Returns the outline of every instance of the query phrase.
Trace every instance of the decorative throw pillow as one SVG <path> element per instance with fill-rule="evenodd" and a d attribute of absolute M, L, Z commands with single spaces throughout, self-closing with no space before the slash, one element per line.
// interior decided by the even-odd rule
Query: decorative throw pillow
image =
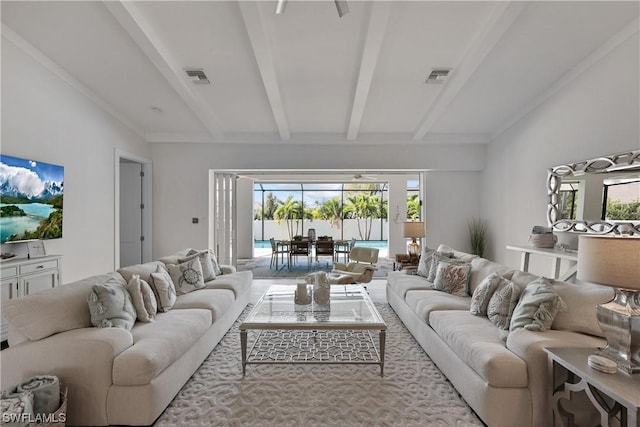
<path fill-rule="evenodd" d="M 204 288 L 205 286 L 203 278 L 203 274 L 201 264 L 199 258 L 195 257 L 189 261 L 177 265 L 171 264 L 167 265 L 171 278 L 175 286 L 177 295 L 185 294 L 195 290 Z"/>
<path fill-rule="evenodd" d="M 175 286 L 168 272 L 158 265 L 155 272 L 151 274 L 152 287 L 155 293 L 158 307 L 158 311 L 165 312 L 169 311 L 175 303 L 177 298 Z"/>
<path fill-rule="evenodd" d="M 131 297 L 132 301 L 137 313 L 137 320 L 144 322 L 152 322 L 157 314 L 157 303 L 156 298 L 149 284 L 143 280 L 141 280 L 139 275 L 134 275 L 127 285 L 127 290 Z"/>
<path fill-rule="evenodd" d="M 214 266 L 212 261 L 208 250 L 200 251 L 191 250 L 188 253 L 187 257 L 179 259 L 179 263 L 184 263 L 189 261 L 197 257 L 201 264 L 204 283 L 215 279 L 216 275 L 214 271 Z"/>
<path fill-rule="evenodd" d="M 544 278 L 539 278 L 526 286 L 513 313 L 510 324 L 510 331 L 523 328 L 529 330 L 542 332 L 550 329 L 553 322 L 558 312 L 566 310 L 567 306 L 548 280 Z"/>
<path fill-rule="evenodd" d="M 416 274 L 423 277 L 428 278 L 432 260 L 432 257 L 436 250 L 424 246 L 419 262 Z"/>
<path fill-rule="evenodd" d="M 131 330 L 136 320 L 137 315 L 129 294 L 125 286 L 120 283 L 113 281 L 107 281 L 106 283 L 93 285 L 87 299 L 91 316 L 91 321 L 94 326 L 99 327 L 116 327 Z"/>
<path fill-rule="evenodd" d="M 217 260 L 217 258 L 213 250 L 209 249 L 202 251 L 208 253 L 211 262 L 213 267 L 213 272 L 216 276 L 223 275 L 224 273 L 221 268 Z M 188 255 L 192 255 L 198 252 L 197 250 L 192 249 L 186 254 Z"/>
<path fill-rule="evenodd" d="M 479 316 L 487 316 L 487 310 L 490 299 L 500 282 L 501 275 L 494 272 L 483 279 L 473 293 L 470 308 L 470 313 Z"/>
<path fill-rule="evenodd" d="M 432 254 L 431 259 L 431 263 L 429 267 L 429 273 L 427 277 L 427 280 L 432 283 L 434 282 L 437 271 L 437 266 L 440 261 L 450 261 L 454 260 L 453 253 L 445 252 L 437 252 L 437 251 Z M 460 261 L 457 263 L 464 263 L 464 261 Z"/>
<path fill-rule="evenodd" d="M 511 317 L 517 303 L 522 290 L 520 286 L 510 281 L 504 280 L 501 279 L 498 288 L 493 294 L 489 302 L 487 313 L 489 320 L 499 328 L 507 331 L 510 327 Z"/>
<path fill-rule="evenodd" d="M 470 275 L 471 265 L 468 263 L 460 264 L 452 263 L 448 261 L 440 261 L 438 263 L 437 270 L 434 282 L 435 289 L 459 296 L 468 296 L 468 284 Z"/>

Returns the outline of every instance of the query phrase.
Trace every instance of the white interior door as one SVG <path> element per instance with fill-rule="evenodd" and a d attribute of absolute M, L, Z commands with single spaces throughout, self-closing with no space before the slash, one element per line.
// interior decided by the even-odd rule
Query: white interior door
<path fill-rule="evenodd" d="M 120 165 L 120 247 L 120 267 L 143 263 L 143 247 L 144 243 L 143 230 L 143 196 L 142 191 L 143 187 L 142 164 L 123 160 L 121 160 Z"/>

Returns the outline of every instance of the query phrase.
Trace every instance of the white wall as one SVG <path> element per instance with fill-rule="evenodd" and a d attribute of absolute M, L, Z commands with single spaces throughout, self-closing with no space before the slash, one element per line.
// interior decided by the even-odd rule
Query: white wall
<path fill-rule="evenodd" d="M 355 170 L 407 169 L 412 170 L 439 168 L 444 170 L 479 171 L 484 167 L 485 145 L 424 146 L 412 145 L 396 146 L 391 143 L 387 145 L 366 145 L 355 143 L 351 145 L 293 145 L 285 143 L 272 145 L 250 144 L 176 144 L 152 144 L 152 155 L 154 166 L 154 258 L 187 247 L 206 247 L 208 240 L 208 173 L 209 169 L 232 170 L 340 169 Z M 462 197 L 458 194 L 444 194 L 438 198 L 438 210 L 451 211 L 458 209 L 478 209 L 473 197 Z M 456 186 L 462 188 L 474 188 L 478 179 L 477 174 L 462 174 L 456 179 Z M 199 224 L 191 224 L 191 217 L 201 217 Z M 441 185 L 446 187 L 451 184 L 442 180 Z M 468 180 L 468 186 L 463 182 Z"/>
<path fill-rule="evenodd" d="M 566 86 L 558 93 L 504 133 L 489 145 L 483 187 L 483 216 L 491 219 L 491 258 L 517 268 L 519 261 L 518 254 L 504 249 L 507 244 L 525 244 L 533 225 L 546 225 L 546 208 L 547 204 L 546 185 L 547 168 L 557 165 L 640 148 L 639 117 L 639 54 L 638 33 Z M 551 259 L 534 259 L 530 270 L 537 274 L 552 275 Z"/>
<path fill-rule="evenodd" d="M 477 171 L 429 171 L 426 177 L 426 205 L 427 209 L 426 226 L 426 246 L 435 249 L 442 243 L 459 250 L 469 253 L 471 249 L 468 231 L 468 221 L 474 217 L 481 218 L 481 195 L 482 173 Z"/>
<path fill-rule="evenodd" d="M 144 157 L 151 157 L 147 144 L 80 93 L 3 37 L 2 42 L 2 132 L 2 154 L 32 159 L 64 166 L 65 181 L 63 227 L 63 239 L 45 241 L 47 253 L 63 255 L 63 282 L 67 283 L 87 276 L 114 270 L 114 161 L 116 148 Z M 8 250 L 7 245 L 3 245 L 2 251 Z"/>

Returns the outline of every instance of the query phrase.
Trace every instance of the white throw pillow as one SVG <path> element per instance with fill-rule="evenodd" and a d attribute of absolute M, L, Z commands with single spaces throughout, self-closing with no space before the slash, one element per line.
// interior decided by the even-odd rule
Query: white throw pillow
<path fill-rule="evenodd" d="M 520 295 L 522 291 L 522 287 L 510 281 L 501 279 L 498 289 L 494 292 L 489 302 L 487 313 L 489 320 L 499 328 L 505 330 L 509 330 L 512 314 L 519 300 Z"/>
<path fill-rule="evenodd" d="M 156 298 L 149 284 L 145 281 L 140 279 L 140 275 L 134 275 L 127 285 L 127 289 L 130 295 L 137 314 L 137 320 L 144 322 L 152 322 L 157 314 L 157 303 Z"/>
<path fill-rule="evenodd" d="M 162 268 L 163 267 L 158 266 L 155 272 L 151 274 L 152 287 L 155 293 L 158 307 L 158 311 L 165 312 L 169 311 L 175 303 L 177 298 L 175 287 L 171 278 L 167 271 Z"/>
<path fill-rule="evenodd" d="M 474 291 L 472 296 L 470 308 L 470 313 L 479 316 L 487 316 L 487 311 L 490 299 L 500 282 L 501 277 L 499 273 L 493 273 L 483 279 L 483 280 Z"/>
<path fill-rule="evenodd" d="M 182 295 L 205 287 L 201 263 L 198 257 L 195 257 L 189 261 L 177 265 L 171 264 L 167 265 L 170 275 L 175 287 L 177 295 Z"/>
<path fill-rule="evenodd" d="M 203 278 L 204 282 L 208 282 L 216 278 L 215 268 L 212 261 L 210 254 L 208 250 L 199 251 L 191 250 L 185 258 L 179 259 L 179 264 L 187 262 L 197 257 L 200 261 L 202 270 Z"/>

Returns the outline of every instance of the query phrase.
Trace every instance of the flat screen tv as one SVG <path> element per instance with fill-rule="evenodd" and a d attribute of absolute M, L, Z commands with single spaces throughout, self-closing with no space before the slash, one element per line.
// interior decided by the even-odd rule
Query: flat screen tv
<path fill-rule="evenodd" d="M 63 213 L 64 167 L 37 161 L 8 156 L 0 154 L 0 242 L 4 243 L 37 239 L 55 239 L 62 238 Z"/>

